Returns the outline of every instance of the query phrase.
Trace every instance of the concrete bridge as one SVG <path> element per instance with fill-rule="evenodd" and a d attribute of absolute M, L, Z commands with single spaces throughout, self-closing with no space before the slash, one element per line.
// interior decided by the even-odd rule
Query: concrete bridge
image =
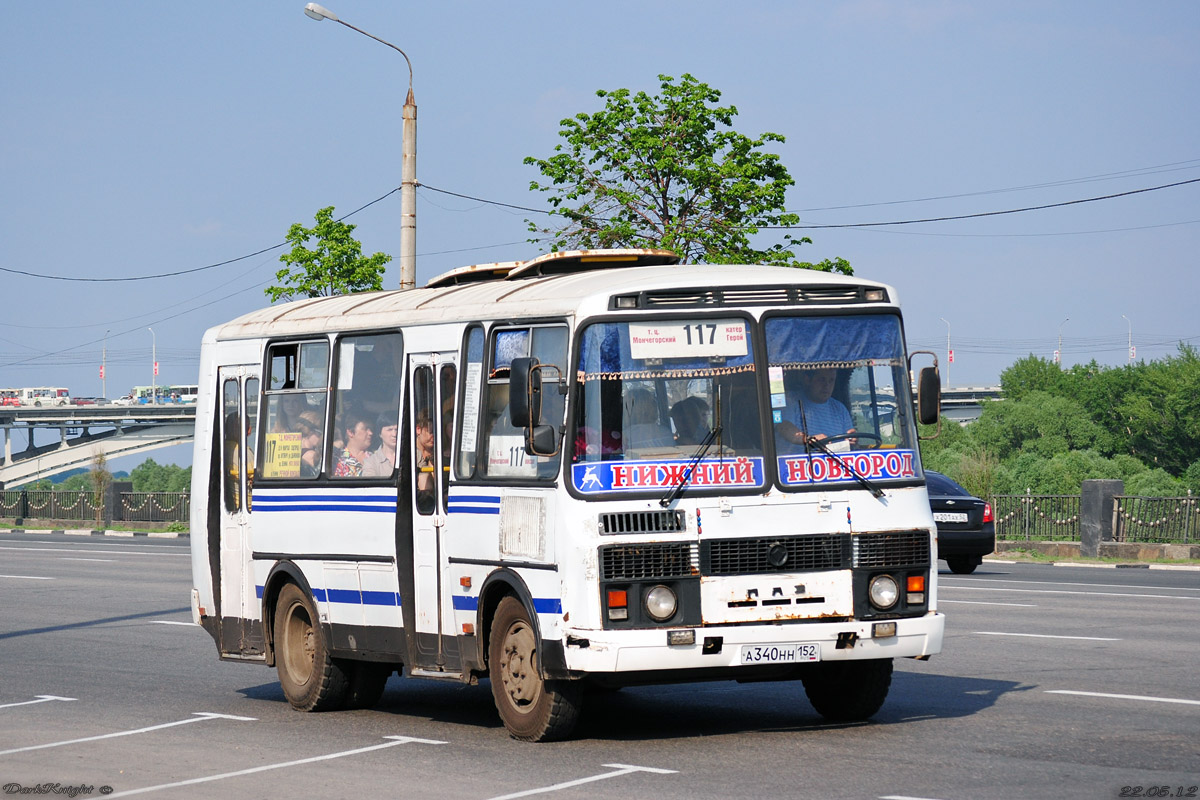
<path fill-rule="evenodd" d="M 0 407 L 0 428 L 4 433 L 4 455 L 0 462 L 0 488 L 17 485 L 79 468 L 89 468 L 98 452 L 103 452 L 108 459 L 145 452 L 192 441 L 196 410 L 194 405 L 167 404 L 126 406 Z M 43 440 L 57 433 L 57 441 L 35 445 L 35 432 Z"/>

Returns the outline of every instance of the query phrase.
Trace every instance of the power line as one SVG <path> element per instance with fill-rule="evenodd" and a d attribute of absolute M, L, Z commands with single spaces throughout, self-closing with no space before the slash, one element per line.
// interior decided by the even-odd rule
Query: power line
<path fill-rule="evenodd" d="M 861 228 L 904 225 L 950 221 L 998 216 L 1095 202 L 1123 197 L 1191 184 L 1200 183 L 1200 177 L 1168 184 L 1132 190 L 1101 196 L 1006 210 L 916 219 L 863 223 L 817 224 L 786 226 L 759 226 L 759 230 L 803 230 Z"/>

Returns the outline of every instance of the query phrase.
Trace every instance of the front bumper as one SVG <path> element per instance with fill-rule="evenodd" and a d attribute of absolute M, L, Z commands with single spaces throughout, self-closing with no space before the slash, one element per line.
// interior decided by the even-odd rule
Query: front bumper
<path fill-rule="evenodd" d="M 621 631 L 569 629 L 565 631 L 565 667 L 569 672 L 610 673 L 720 669 L 745 670 L 740 661 L 741 644 L 817 643 L 821 645 L 820 661 L 838 661 L 929 656 L 941 652 L 945 618 L 940 612 L 931 612 L 921 617 L 887 620 L 896 624 L 896 635 L 883 638 L 872 638 L 874 621 L 817 622 L 797 624 L 646 629 Z M 667 645 L 668 630 L 695 630 L 695 643 L 688 645 Z M 712 643 L 718 638 L 721 646 L 715 652 Z"/>

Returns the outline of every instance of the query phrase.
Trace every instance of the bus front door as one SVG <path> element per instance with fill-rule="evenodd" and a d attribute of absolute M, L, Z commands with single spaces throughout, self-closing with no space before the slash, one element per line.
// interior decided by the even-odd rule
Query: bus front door
<path fill-rule="evenodd" d="M 222 415 L 219 423 L 221 427 L 222 490 L 220 520 L 220 579 L 221 653 L 230 657 L 263 658 L 263 628 L 259 616 L 251 562 L 251 515 L 253 478 L 255 465 L 254 452 L 259 390 L 259 365 L 225 366 L 219 369 Z"/>
<path fill-rule="evenodd" d="M 410 401 L 408 410 L 409 450 L 411 457 L 411 485 L 407 487 L 412 505 L 412 541 L 414 584 L 416 668 L 424 672 L 456 674 L 462 667 L 457 638 L 453 629 L 452 588 L 446 585 L 448 563 L 443 540 L 446 532 L 446 498 L 450 465 L 450 448 L 454 411 L 457 360 L 453 354 L 422 353 L 410 355 L 409 368 Z"/>

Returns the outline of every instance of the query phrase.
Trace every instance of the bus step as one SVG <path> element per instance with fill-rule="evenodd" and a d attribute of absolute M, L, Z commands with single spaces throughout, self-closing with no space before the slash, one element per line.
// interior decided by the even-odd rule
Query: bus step
<path fill-rule="evenodd" d="M 408 668 L 405 675 L 413 677 L 431 678 L 459 682 L 463 682 L 463 676 L 461 672 L 442 671 L 419 668 Z"/>

